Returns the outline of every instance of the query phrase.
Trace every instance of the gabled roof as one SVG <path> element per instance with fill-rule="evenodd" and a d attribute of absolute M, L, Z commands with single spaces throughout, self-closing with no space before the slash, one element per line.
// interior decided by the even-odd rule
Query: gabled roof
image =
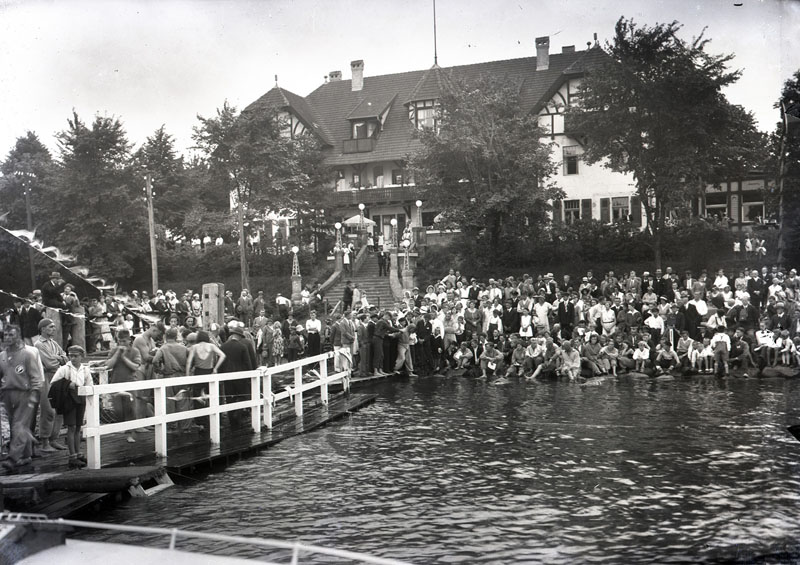
<path fill-rule="evenodd" d="M 338 80 L 324 83 L 304 98 L 300 97 L 276 87 L 252 104 L 250 108 L 271 102 L 290 107 L 329 143 L 326 160 L 331 165 L 353 165 L 382 161 L 401 160 L 415 152 L 420 144 L 414 136 L 414 126 L 409 119 L 409 112 L 405 105 L 411 101 L 437 99 L 449 80 L 457 78 L 470 82 L 483 76 L 494 76 L 513 81 L 519 85 L 521 104 L 528 111 L 538 112 L 565 81 L 603 63 L 609 58 L 599 47 L 588 50 L 549 54 L 549 69 L 536 71 L 536 57 L 529 57 L 449 67 L 434 66 L 429 69 L 384 75 L 364 77 L 362 91 L 352 91 L 352 80 Z M 352 130 L 350 120 L 376 117 L 388 108 L 389 110 L 372 152 L 348 154 L 343 153 L 343 141 L 350 139 Z"/>
<path fill-rule="evenodd" d="M 333 145 L 333 140 L 325 129 L 314 110 L 304 98 L 280 87 L 276 86 L 270 90 L 246 108 L 246 111 L 256 111 L 261 108 L 278 108 L 290 111 L 310 129 L 318 135 L 322 142 L 328 145 Z"/>
<path fill-rule="evenodd" d="M 376 93 L 374 96 L 366 97 L 358 104 L 348 116 L 349 120 L 357 119 L 376 118 L 380 116 L 389 106 L 396 97 L 396 93 Z"/>

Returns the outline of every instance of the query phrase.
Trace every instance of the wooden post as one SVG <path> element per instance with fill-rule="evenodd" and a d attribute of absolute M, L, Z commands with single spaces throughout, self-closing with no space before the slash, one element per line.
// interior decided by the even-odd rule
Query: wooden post
<path fill-rule="evenodd" d="M 303 415 L 302 374 L 302 367 L 295 367 L 294 372 L 294 396 L 296 417 L 302 417 Z"/>
<path fill-rule="evenodd" d="M 329 400 L 328 388 L 328 384 L 327 377 L 328 379 L 327 366 L 327 359 L 320 361 L 320 378 L 321 400 L 324 405 L 327 405 Z"/>
<path fill-rule="evenodd" d="M 156 455 L 160 457 L 166 457 L 167 453 L 167 436 L 168 428 L 167 424 L 164 420 L 167 412 L 166 407 L 166 388 L 163 384 L 154 388 L 154 415 L 158 420 L 155 426 L 155 447 Z"/>
<path fill-rule="evenodd" d="M 251 400 L 254 404 L 251 408 L 251 425 L 254 432 L 258 433 L 261 429 L 261 391 L 260 387 L 261 383 L 261 374 L 257 371 L 253 371 L 251 377 Z"/>
<path fill-rule="evenodd" d="M 157 251 L 155 229 L 154 214 L 152 196 L 151 176 L 149 172 L 146 176 L 146 187 L 150 246 L 151 264 L 152 292 L 154 296 L 159 286 L 158 279 Z"/>
<path fill-rule="evenodd" d="M 93 392 L 86 397 L 86 412 L 87 426 L 84 432 L 87 444 L 86 448 L 87 452 L 87 467 L 90 469 L 101 469 L 101 439 L 99 427 L 100 425 L 100 399 L 99 394 Z"/>
<path fill-rule="evenodd" d="M 210 442 L 214 445 L 220 445 L 220 414 L 219 409 L 220 405 L 219 400 L 219 393 L 220 383 L 219 379 L 209 380 L 209 406 L 213 412 L 209 417 L 210 421 Z"/>
<path fill-rule="evenodd" d="M 273 416 L 272 395 L 272 375 L 270 372 L 266 372 L 263 377 L 263 386 L 264 404 L 263 423 L 268 429 L 272 429 L 273 426 L 272 421 Z"/>

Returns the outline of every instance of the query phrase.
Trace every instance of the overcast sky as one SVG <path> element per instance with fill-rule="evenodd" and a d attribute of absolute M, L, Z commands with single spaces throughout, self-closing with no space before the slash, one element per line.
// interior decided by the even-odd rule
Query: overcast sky
<path fill-rule="evenodd" d="M 97 114 L 120 117 L 137 147 L 163 123 L 182 152 L 190 147 L 197 114 L 210 117 L 226 99 L 241 109 L 278 83 L 303 97 L 321 84 L 329 71 L 342 70 L 344 79 L 350 78 L 350 60 L 364 59 L 366 76 L 429 68 L 433 62 L 432 0 L 141 0 L 0 0 L 0 159 L 5 157 L 17 138 L 32 129 L 55 151 L 54 133 L 65 129 L 73 108 L 87 123 Z M 784 81 L 800 68 L 800 0 L 612 0 L 437 0 L 439 64 L 446 66 L 535 55 L 534 37 L 550 35 L 552 52 L 559 52 L 564 44 L 583 49 L 596 31 L 601 42 L 611 38 L 615 21 L 623 15 L 644 24 L 680 20 L 687 40 L 707 27 L 711 53 L 735 53 L 734 66 L 743 70 L 741 81 L 726 92 L 730 100 L 753 112 L 761 129 L 771 130 L 780 117 L 772 107 Z"/>

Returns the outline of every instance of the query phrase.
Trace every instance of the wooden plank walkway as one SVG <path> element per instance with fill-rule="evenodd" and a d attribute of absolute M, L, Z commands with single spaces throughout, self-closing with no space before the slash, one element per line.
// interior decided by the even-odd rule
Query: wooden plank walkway
<path fill-rule="evenodd" d="M 6 498 L 12 510 L 44 513 L 51 517 L 64 517 L 101 502 L 104 498 L 115 497 L 137 476 L 141 483 L 166 470 L 179 476 L 217 467 L 222 467 L 245 456 L 257 453 L 285 439 L 313 430 L 375 401 L 376 394 L 340 393 L 331 395 L 328 405 L 323 405 L 317 397 L 304 401 L 304 414 L 302 418 L 295 417 L 293 406 L 285 405 L 275 412 L 273 428 L 255 432 L 248 426 L 232 430 L 228 425 L 223 426 L 220 444 L 212 445 L 206 432 L 181 433 L 169 432 L 167 457 L 156 457 L 154 432 L 135 434 L 136 443 L 128 443 L 124 433 L 105 436 L 101 444 L 103 469 L 93 470 L 67 471 L 67 452 L 44 454 L 24 469 L 26 474 L 9 475 L 4 469 L 0 474 L 0 487 L 4 496 L 18 494 L 16 501 Z M 36 493 L 25 498 L 25 490 Z M 92 484 L 91 476 L 96 476 L 97 480 Z"/>

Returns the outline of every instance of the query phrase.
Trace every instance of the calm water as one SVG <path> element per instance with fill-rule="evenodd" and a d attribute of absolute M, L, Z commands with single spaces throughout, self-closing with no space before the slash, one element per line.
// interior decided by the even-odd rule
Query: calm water
<path fill-rule="evenodd" d="M 558 382 L 496 386 L 468 380 L 431 377 L 374 386 L 379 402 L 325 428 L 290 440 L 199 482 L 175 487 L 146 500 L 133 500 L 98 517 L 106 521 L 185 528 L 301 541 L 427 564 L 452 563 L 635 563 L 752 561 L 784 563 L 800 561 L 800 444 L 784 428 L 800 421 L 800 381 L 695 378 L 663 382 L 625 377 L 589 386 Z M 249 555 L 247 549 L 212 546 L 215 552 Z"/>

